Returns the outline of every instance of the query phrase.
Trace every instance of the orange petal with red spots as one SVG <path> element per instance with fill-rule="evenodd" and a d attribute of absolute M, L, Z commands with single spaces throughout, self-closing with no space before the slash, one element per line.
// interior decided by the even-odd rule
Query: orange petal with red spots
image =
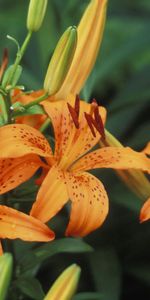
<path fill-rule="evenodd" d="M 68 176 L 67 181 L 69 196 L 72 202 L 72 207 L 70 221 L 66 233 L 67 236 L 84 236 L 88 234 L 102 225 L 108 213 L 108 199 L 107 194 L 103 185 L 96 177 L 92 175 L 84 172 L 81 176 L 77 176 L 70 173 Z"/>
<path fill-rule="evenodd" d="M 53 240 L 55 236 L 54 237 L 54 232 L 50 230 L 47 226 L 40 221 L 28 215 L 16 210 L 9 207 L 4 206 L 0 205 L 0 238 L 4 238 L 15 239 L 19 238 L 25 241 L 39 241 L 44 242 Z"/>
<path fill-rule="evenodd" d="M 37 198 L 35 202 L 32 207 L 30 214 L 36 218 L 41 220 L 44 223 L 51 219 L 54 215 L 56 215 L 59 210 L 63 207 L 68 200 L 68 194 L 64 174 L 57 166 L 53 166 L 50 170 L 42 184 L 38 193 Z"/>
<path fill-rule="evenodd" d="M 52 157 L 52 151 L 47 141 L 43 135 L 37 130 L 27 125 L 22 125 L 16 124 L 14 125 L 7 125 L 0 128 L 0 158 L 11 158 L 20 157 L 24 155 L 33 153 L 41 156 L 48 157 Z"/>
<path fill-rule="evenodd" d="M 140 214 L 140 222 L 142 222 L 146 221 L 150 219 L 150 197 L 144 204 L 142 207 Z"/>
<path fill-rule="evenodd" d="M 39 167 L 44 166 L 45 166 L 38 156 L 34 155 L 27 155 L 20 158 L 16 158 L 0 159 L 0 194 L 2 194 L 7 192 L 15 188 L 32 177 Z"/>
<path fill-rule="evenodd" d="M 76 171 L 80 171 L 93 169 L 98 168 L 106 168 L 121 169 L 125 170 L 126 169 L 138 169 L 143 171 L 150 172 L 150 159 L 146 157 L 146 155 L 142 153 L 137 152 L 128 147 L 121 148 L 113 147 L 104 147 L 106 148 L 99 149 L 90 153 L 86 155 L 75 163 L 71 170 Z"/>

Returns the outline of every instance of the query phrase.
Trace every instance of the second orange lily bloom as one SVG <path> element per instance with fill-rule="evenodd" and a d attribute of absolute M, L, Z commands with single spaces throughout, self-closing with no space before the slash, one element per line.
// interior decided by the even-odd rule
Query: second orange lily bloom
<path fill-rule="evenodd" d="M 108 213 L 108 197 L 104 187 L 101 181 L 86 171 L 98 168 L 131 169 L 139 169 L 143 171 L 150 172 L 150 161 L 145 154 L 136 152 L 129 148 L 124 148 L 108 147 L 96 150 L 88 153 L 104 135 L 103 125 L 105 122 L 106 112 L 103 107 L 98 107 L 96 103 L 90 104 L 80 101 L 77 97 L 74 106 L 74 99 L 70 98 L 69 104 L 65 102 L 50 103 L 46 101 L 43 104 L 45 110 L 52 121 L 55 137 L 55 149 L 54 153 L 45 137 L 37 130 L 27 125 L 8 125 L 0 128 L 0 147 L 1 151 L 0 158 L 1 171 L 0 182 L 0 193 L 2 194 L 14 188 L 28 179 L 35 173 L 38 168 L 43 167 L 43 172 L 40 181 L 41 185 L 35 202 L 31 210 L 31 216 L 45 223 L 51 219 L 70 199 L 72 203 L 71 215 L 66 235 L 79 236 L 84 236 L 102 225 Z"/>

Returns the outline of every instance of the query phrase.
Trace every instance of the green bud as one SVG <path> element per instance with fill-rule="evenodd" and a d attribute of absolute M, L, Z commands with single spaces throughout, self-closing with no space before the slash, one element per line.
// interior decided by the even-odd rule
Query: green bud
<path fill-rule="evenodd" d="M 44 299 L 45 300 L 53 300 L 62 298 L 60 299 L 62 300 L 71 300 L 76 291 L 78 283 L 80 276 L 81 270 L 79 266 L 75 264 L 73 264 L 64 271 L 57 279 L 52 286 L 48 293 Z"/>
<path fill-rule="evenodd" d="M 14 68 L 14 65 L 11 65 L 6 71 L 3 77 L 2 86 L 3 87 L 7 87 L 8 84 L 9 86 L 9 79 L 11 75 Z M 22 67 L 19 65 L 18 65 L 15 71 L 11 85 L 11 87 L 15 87 L 22 73 Z"/>
<path fill-rule="evenodd" d="M 64 33 L 60 39 L 57 45 L 53 55 L 49 64 L 44 83 L 44 88 L 46 92 L 50 95 L 54 95 L 61 87 L 66 77 L 71 65 L 75 52 L 77 44 L 77 30 L 75 26 L 70 26 Z"/>
<path fill-rule="evenodd" d="M 13 263 L 12 259 L 12 255 L 9 253 L 7 253 L 0 256 L 0 300 L 4 300 L 6 298 L 7 290 L 8 292 L 8 287 L 10 282 L 12 271 L 12 263 Z"/>
<path fill-rule="evenodd" d="M 28 10 L 27 23 L 27 27 L 29 31 L 38 31 L 42 24 L 45 14 L 48 1 L 49 0 L 30 0 L 29 8 Z"/>

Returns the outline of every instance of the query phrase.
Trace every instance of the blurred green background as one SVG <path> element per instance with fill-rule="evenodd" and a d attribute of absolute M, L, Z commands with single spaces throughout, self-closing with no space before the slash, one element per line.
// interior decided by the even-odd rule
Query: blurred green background
<path fill-rule="evenodd" d="M 105 223 L 101 228 L 84 239 L 90 245 L 94 248 L 94 252 L 80 240 L 72 240 L 63 239 L 61 247 L 65 250 L 60 253 L 54 249 L 48 248 L 49 255 L 40 268 L 30 267 L 26 277 L 18 285 L 18 296 L 21 290 L 23 296 L 17 299 L 40 299 L 42 292 L 38 282 L 34 278 L 35 273 L 43 288 L 46 292 L 50 285 L 62 270 L 70 264 L 76 262 L 82 267 L 82 274 L 77 296 L 73 299 L 78 300 L 86 299 L 113 300 L 150 299 L 150 222 L 139 225 L 139 213 L 143 202 L 126 188 L 112 171 L 96 171 L 95 173 L 104 184 L 108 192 L 110 201 L 110 212 Z M 149 139 L 150 124 L 149 119 L 150 104 L 149 100 L 150 96 L 150 0 L 109 0 L 106 27 L 102 47 L 95 67 L 82 92 L 82 96 L 86 99 L 94 97 L 108 109 L 108 118 L 106 126 L 125 145 L 129 145 L 137 150 L 141 150 Z M 65 28 L 71 25 L 77 25 L 84 9 L 89 1 L 85 0 L 49 0 L 49 5 L 44 23 L 39 32 L 35 33 L 23 60 L 24 72 L 20 81 L 29 89 L 37 89 L 41 88 L 48 63 L 57 41 Z M 9 49 L 10 63 L 14 58 L 17 46 L 5 37 L 8 34 L 14 37 L 21 43 L 26 35 L 26 14 L 29 1 L 25 0 L 0 0 L 0 53 L 5 46 Z M 68 219 L 68 213 L 64 209 L 54 220 L 53 225 L 57 230 L 57 236 L 63 238 L 64 229 Z M 17 257 L 22 261 L 23 250 L 27 253 L 23 259 L 25 265 L 33 260 L 27 245 L 20 242 L 14 242 L 17 252 Z M 25 287 L 27 282 L 31 285 L 30 289 Z"/>

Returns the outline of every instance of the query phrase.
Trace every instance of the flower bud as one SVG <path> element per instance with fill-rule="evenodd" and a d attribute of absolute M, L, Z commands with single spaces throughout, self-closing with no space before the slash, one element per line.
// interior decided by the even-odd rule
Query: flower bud
<path fill-rule="evenodd" d="M 29 8 L 28 10 L 27 23 L 27 27 L 29 31 L 38 31 L 42 24 L 45 14 L 48 1 L 49 0 L 30 0 Z"/>
<path fill-rule="evenodd" d="M 72 26 L 71 25 L 64 33 L 60 39 L 57 45 L 53 55 L 49 64 L 49 65 L 45 79 L 44 84 L 44 88 L 46 92 L 50 95 L 54 94 L 59 90 L 63 83 L 66 77 L 72 62 L 76 48 L 77 42 L 77 32 L 76 27 Z"/>
<path fill-rule="evenodd" d="M 44 299 L 45 300 L 49 300 L 60 299 L 61 297 L 61 300 L 71 300 L 73 296 L 75 293 L 78 283 L 80 275 L 81 270 L 79 266 L 75 264 L 73 264 L 64 271 L 57 279 L 52 286 L 48 293 Z"/>
<path fill-rule="evenodd" d="M 102 41 L 105 23 L 106 18 L 107 0 L 91 0 L 85 11 L 77 28 L 78 40 L 77 48 L 75 53 L 71 67 L 60 90 L 56 96 L 58 100 L 61 99 L 65 99 L 66 96 L 71 93 L 74 94 L 79 94 L 94 66 Z"/>
<path fill-rule="evenodd" d="M 7 253 L 1 256 L 0 257 L 0 299 L 3 300 L 5 299 L 8 289 L 9 284 L 10 282 L 12 270 L 12 258 L 11 254 Z"/>

